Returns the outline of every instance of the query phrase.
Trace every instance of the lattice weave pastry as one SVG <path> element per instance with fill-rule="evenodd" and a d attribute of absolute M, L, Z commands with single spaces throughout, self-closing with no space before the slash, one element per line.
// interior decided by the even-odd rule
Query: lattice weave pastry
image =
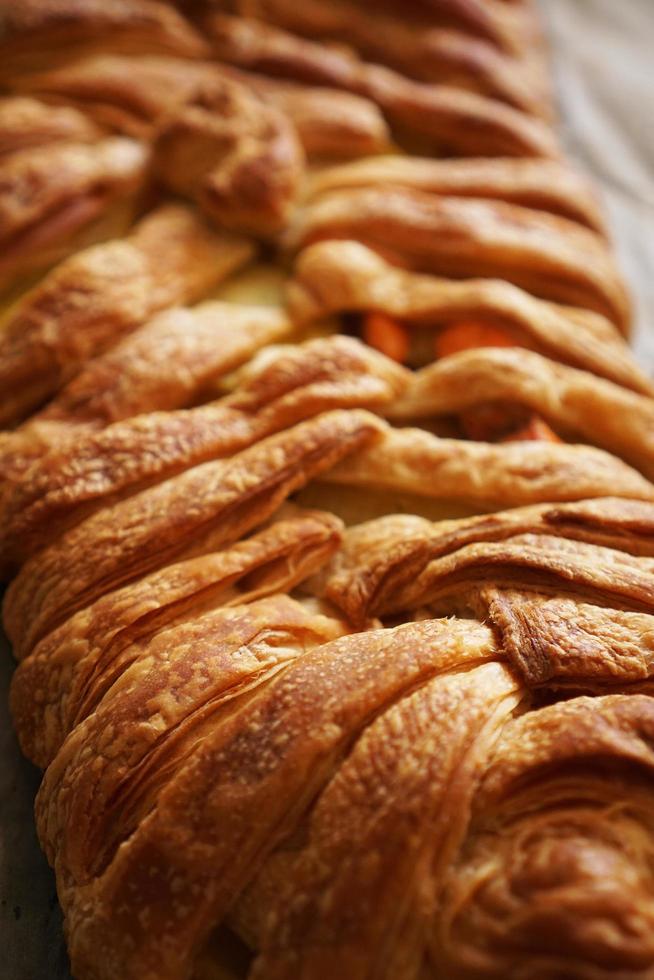
<path fill-rule="evenodd" d="M 3 301 L 0 335 L 0 568 L 5 581 L 4 626 L 17 658 L 10 703 L 22 749 L 45 773 L 36 806 L 39 837 L 56 874 L 74 976 L 80 980 L 605 980 L 654 978 L 654 386 L 629 353 L 630 306 L 594 192 L 561 155 L 541 31 L 531 0 L 217 0 L 173 4 L 152 0 L 14 0 L 3 12 L 0 42 L 0 285 Z"/>

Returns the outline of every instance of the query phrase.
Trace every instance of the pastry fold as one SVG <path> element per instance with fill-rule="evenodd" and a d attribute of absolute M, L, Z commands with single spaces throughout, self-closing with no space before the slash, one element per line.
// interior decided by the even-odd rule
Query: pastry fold
<path fill-rule="evenodd" d="M 127 238 L 100 244 L 68 258 L 7 312 L 0 337 L 0 382 L 4 396 L 0 414 L 0 423 L 7 425 L 20 420 L 72 377 L 88 358 L 103 351 L 160 309 L 196 299 L 252 256 L 252 245 L 243 238 L 210 230 L 199 215 L 179 205 L 169 204 L 146 216 Z"/>
<path fill-rule="evenodd" d="M 520 441 L 498 444 L 440 437 L 418 428 L 388 428 L 371 449 L 364 448 L 346 465 L 338 466 L 323 477 L 330 482 L 341 485 L 404 491 L 427 497 L 452 501 L 465 500 L 483 508 L 512 506 L 545 501 L 568 501 L 606 495 L 608 487 L 613 495 L 648 500 L 654 499 L 654 485 L 635 470 L 607 452 L 589 446 L 539 441 Z"/>
<path fill-rule="evenodd" d="M 388 408 L 388 414 L 395 420 L 404 421 L 458 413 L 493 403 L 526 406 L 553 424 L 558 430 L 602 447 L 625 459 L 651 479 L 654 475 L 654 400 L 583 371 L 553 362 L 536 353 L 518 348 L 480 348 L 449 355 L 416 373 L 403 397 Z"/>
<path fill-rule="evenodd" d="M 630 327 L 630 305 L 623 283 L 604 241 L 596 234 L 567 219 L 503 201 L 442 196 L 415 189 L 390 185 L 333 191 L 320 196 L 302 211 L 289 235 L 290 243 L 298 248 L 325 239 L 356 239 L 401 265 L 419 272 L 428 272 L 460 279 L 469 277 L 498 278 L 517 285 L 535 296 L 602 314 L 626 334 Z"/>
<path fill-rule="evenodd" d="M 34 462 L 25 478 L 5 494 L 0 507 L 2 528 L 0 548 L 5 564 L 18 565 L 88 514 L 210 459 L 228 458 L 267 437 L 305 419 L 336 408 L 378 408 L 390 404 L 407 385 L 408 372 L 353 339 L 338 337 L 310 342 L 268 362 L 231 396 L 184 411 L 147 414 L 133 417 L 86 436 L 80 434 Z"/>
<path fill-rule="evenodd" d="M 155 168 L 160 180 L 173 191 L 193 198 L 218 226 L 263 236 L 271 235 L 285 225 L 295 201 L 304 172 L 304 156 L 295 128 L 282 112 L 264 102 L 245 85 L 227 78 L 204 86 L 160 127 L 154 151 Z"/>
<path fill-rule="evenodd" d="M 0 44 L 2 78 L 11 78 L 18 74 L 38 70 L 68 61 L 96 50 L 130 53 L 135 55 L 152 53 L 175 54 L 189 58 L 202 57 L 207 51 L 206 43 L 187 20 L 171 5 L 159 0 L 47 0 L 22 0 L 8 5 L 3 14 L 3 34 Z"/>
<path fill-rule="evenodd" d="M 339 605 L 353 621 L 364 622 L 374 616 L 394 614 L 440 602 L 475 603 L 479 591 L 486 586 L 521 590 L 522 586 L 586 600 L 589 596 L 610 607 L 649 611 L 653 595 L 650 581 L 654 548 L 652 534 L 654 511 L 651 503 L 608 498 L 566 504 L 525 507 L 467 519 L 432 523 L 410 515 L 390 516 L 349 528 L 343 545 L 328 567 L 308 584 L 313 592 Z"/>
<path fill-rule="evenodd" d="M 388 127 L 377 106 L 365 97 L 334 89 L 272 78 L 205 61 L 189 62 L 179 58 L 160 56 L 143 56 L 136 61 L 126 56 L 97 54 L 52 70 L 21 77 L 14 82 L 15 89 L 82 109 L 100 124 L 118 132 L 141 138 L 152 138 L 168 116 L 176 112 L 204 86 L 215 86 L 230 78 L 247 86 L 262 99 L 281 110 L 292 122 L 307 154 L 317 157 L 345 158 L 388 150 L 391 142 Z"/>
<path fill-rule="evenodd" d="M 379 434 L 383 423 L 364 410 L 335 410 L 326 412 L 261 441 L 226 460 L 206 462 L 102 510 L 64 533 L 53 545 L 29 558 L 6 591 L 4 603 L 4 626 L 18 656 L 24 655 L 42 636 L 102 594 L 178 558 L 205 553 L 235 541 L 270 517 L 289 495 Z M 71 576 L 61 579 L 61 567 L 71 568 Z"/>
<path fill-rule="evenodd" d="M 486 14 L 489 6 L 477 5 L 476 17 L 470 18 L 473 4 L 461 5 L 455 16 L 451 3 L 446 16 L 410 17 L 405 4 L 400 11 L 386 4 L 376 9 L 373 20 L 364 5 L 346 0 L 307 0 L 300 5 L 283 0 L 230 5 L 237 11 L 263 20 L 313 40 L 325 40 L 353 46 L 364 57 L 373 62 L 383 64 L 419 81 L 444 84 L 477 92 L 539 116 L 552 117 L 551 97 L 538 59 L 517 56 L 502 43 L 502 29 L 515 37 L 515 26 L 507 22 L 508 9 L 498 4 L 495 35 Z M 480 32 L 480 19 L 486 19 L 487 33 Z"/>
<path fill-rule="evenodd" d="M 416 143 L 427 150 L 471 156 L 558 156 L 558 145 L 550 128 L 540 120 L 493 99 L 445 85 L 431 85 L 412 80 L 390 69 L 364 62 L 350 52 L 312 42 L 260 21 L 211 13 L 203 22 L 215 55 L 219 60 L 245 70 L 347 91 L 368 98 L 379 106 L 399 139 L 412 147 Z"/>
<path fill-rule="evenodd" d="M 639 366 L 627 345 L 607 319 L 598 314 L 537 299 L 514 285 L 499 279 L 474 279 L 452 280 L 410 272 L 391 264 L 375 252 L 358 242 L 346 240 L 330 240 L 314 243 L 298 253 L 288 288 L 288 303 L 293 316 L 300 322 L 311 322 L 334 313 L 381 311 L 407 325 L 412 331 L 427 328 L 437 330 L 451 323 L 468 320 L 499 326 L 522 348 L 530 348 L 565 364 L 584 369 L 649 396 L 654 390 L 651 381 Z"/>
<path fill-rule="evenodd" d="M 21 276 L 46 269 L 76 250 L 92 244 L 95 239 L 126 233 L 133 214 L 136 194 L 144 187 L 149 165 L 149 155 L 145 147 L 133 140 L 116 138 L 83 143 L 61 142 L 15 152 L 0 162 L 0 289 L 5 289 Z"/>
<path fill-rule="evenodd" d="M 70 618 L 38 644 L 31 655 L 21 662 L 12 680 L 11 701 L 12 712 L 24 753 L 38 765 L 47 768 L 66 737 L 80 721 L 92 714 L 109 684 L 116 678 L 117 665 L 122 671 L 137 658 L 147 656 L 147 642 L 173 625 L 189 621 L 204 611 L 252 602 L 267 595 L 286 592 L 321 566 L 337 548 L 341 539 L 341 523 L 330 514 L 307 511 L 280 517 L 264 529 L 222 551 L 213 552 L 167 566 L 126 587 L 108 593 Z M 35 688 L 41 692 L 38 698 L 33 697 Z"/>

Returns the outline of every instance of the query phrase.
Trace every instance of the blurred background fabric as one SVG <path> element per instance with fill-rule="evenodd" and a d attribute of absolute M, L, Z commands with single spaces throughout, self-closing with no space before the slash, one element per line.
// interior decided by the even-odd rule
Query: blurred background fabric
<path fill-rule="evenodd" d="M 636 320 L 634 343 L 650 374 L 654 374 L 654 72 L 652 54 L 654 47 L 654 0 L 539 0 L 546 30 L 549 35 L 555 84 L 567 149 L 598 182 L 608 213 L 613 240 L 619 254 L 621 267 L 634 297 Z"/>
<path fill-rule="evenodd" d="M 613 238 L 635 300 L 637 325 L 634 342 L 650 373 L 654 373 L 654 72 L 651 61 L 654 48 L 654 0 L 540 0 L 552 51 L 552 63 L 567 147 L 573 155 L 598 180 L 608 211 Z M 0 942 L 2 953 L 0 976 L 5 980 L 70 980 L 53 878 L 37 846 L 32 817 L 33 797 L 38 784 L 38 772 L 21 758 L 11 728 L 6 704 L 12 662 L 6 642 L 0 636 Z"/>

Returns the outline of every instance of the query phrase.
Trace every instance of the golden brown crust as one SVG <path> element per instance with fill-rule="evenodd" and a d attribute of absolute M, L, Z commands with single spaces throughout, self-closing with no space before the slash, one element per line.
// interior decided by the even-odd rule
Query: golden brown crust
<path fill-rule="evenodd" d="M 652 382 L 638 366 L 630 350 L 609 321 L 597 314 L 538 300 L 511 284 L 501 280 L 471 279 L 458 281 L 417 274 L 393 266 L 359 242 L 340 240 L 319 242 L 302 250 L 296 259 L 293 276 L 288 285 L 288 302 L 293 316 L 301 322 L 319 319 L 332 313 L 379 310 L 399 319 L 412 328 L 439 327 L 450 322 L 469 319 L 508 327 L 518 346 L 534 349 L 554 359 L 589 371 L 645 394 L 653 394 Z"/>
<path fill-rule="evenodd" d="M 284 81 L 233 68 L 223 67 L 229 76 L 243 82 L 267 102 L 283 111 L 292 122 L 308 156 L 314 158 L 337 158 L 344 159 L 389 151 L 392 144 L 389 129 L 377 106 L 370 100 L 361 96 L 331 88 L 303 84 L 291 81 Z"/>
<path fill-rule="evenodd" d="M 260 685 L 250 696 L 215 718 L 210 736 L 197 745 L 188 760 L 158 796 L 157 805 L 98 875 L 83 885 L 84 868 L 67 858 L 59 864 L 62 878 L 74 886 L 63 891 L 68 908 L 73 968 L 83 972 L 103 950 L 104 976 L 145 975 L 165 962 L 167 978 L 190 971 L 194 952 L 217 921 L 221 920 L 278 841 L 292 832 L 311 801 L 323 787 L 350 746 L 369 720 L 410 690 L 456 664 L 488 659 L 494 649 L 490 632 L 480 626 L 431 622 L 339 639 L 295 659 L 270 684 Z M 41 828 L 53 843 L 60 833 L 57 806 L 66 803 L 52 794 L 58 781 L 54 777 L 40 795 Z M 150 922 L 157 922 L 158 944 L 151 943 L 141 917 L 133 914 L 135 907 L 148 907 Z M 149 883 L 140 870 L 146 865 L 150 870 Z M 196 896 L 191 904 L 185 898 L 192 893 Z M 162 936 L 165 940 L 165 956 L 161 951 Z"/>
<path fill-rule="evenodd" d="M 134 196 L 144 185 L 150 157 L 141 144 L 129 139 L 108 138 L 91 143 L 62 142 L 16 152 L 0 162 L 0 288 L 6 288 L 18 276 L 50 266 L 79 248 L 92 243 L 93 229 L 102 230 L 101 220 L 111 208 L 126 213 L 116 233 L 126 232 Z"/>
<path fill-rule="evenodd" d="M 242 11 L 316 41 L 334 41 L 352 46 L 367 59 L 385 65 L 420 81 L 445 84 L 477 92 L 500 100 L 520 109 L 550 118 L 552 114 L 551 98 L 539 66 L 524 58 L 520 60 L 497 46 L 491 37 L 478 36 L 465 30 L 471 25 L 432 17 L 419 23 L 407 16 L 406 4 L 400 12 L 380 5 L 371 19 L 370 12 L 350 0 L 306 0 L 301 5 L 283 0 L 260 0 L 255 4 L 241 4 Z M 488 8 L 479 6 L 476 13 L 483 14 Z"/>
<path fill-rule="evenodd" d="M 290 865 L 288 879 L 280 881 L 279 900 L 264 923 L 259 955 L 250 976 L 259 980 L 279 980 L 296 974 L 320 978 L 357 976 L 357 965 L 364 961 L 383 976 L 416 975 L 424 955 L 425 937 L 429 937 L 439 872 L 460 845 L 480 772 L 521 695 L 519 682 L 499 663 L 489 663 L 435 678 L 388 709 L 366 729 L 313 808 L 301 844 Z"/>
<path fill-rule="evenodd" d="M 400 394 L 408 382 L 409 372 L 351 338 L 336 337 L 293 348 L 269 361 L 231 396 L 187 411 L 143 415 L 112 425 L 98 433 L 70 437 L 61 448 L 35 460 L 25 479 L 8 489 L 3 498 L 1 548 L 3 564 L 16 567 L 92 512 L 210 459 L 230 457 L 267 436 L 330 409 L 386 406 Z"/>
<path fill-rule="evenodd" d="M 247 86 L 225 78 L 203 86 L 175 113 L 168 117 L 159 130 L 154 151 L 156 173 L 165 185 L 175 192 L 192 197 L 219 226 L 268 237 L 285 225 L 304 174 L 304 155 L 295 129 L 283 113 L 259 99 Z"/>
<path fill-rule="evenodd" d="M 22 72 L 37 71 L 98 49 L 134 54 L 169 53 L 191 58 L 201 57 L 207 53 L 206 44 L 190 24 L 169 4 L 155 0 L 20 0 L 9 5 L 3 13 L 4 30 L 0 50 L 2 58 L 2 77 L 10 77 Z"/>
<path fill-rule="evenodd" d="M 526 5 L 513 9 L 496 0 L 411 0 L 408 4 L 399 0 L 385 0 L 376 6 L 375 13 L 389 13 L 402 16 L 405 22 L 424 29 L 435 26 L 455 28 L 473 36 L 484 38 L 500 49 L 512 51 L 541 40 L 538 22 L 532 10 Z M 303 33 L 302 24 L 308 33 L 314 20 L 319 17 L 326 18 L 334 17 L 334 11 L 327 9 L 326 13 L 309 3 L 306 10 L 298 11 L 289 0 L 228 0 L 225 6 L 235 12 L 248 16 L 254 16 L 292 31 Z M 365 0 L 362 4 L 369 22 L 372 4 L 371 0 Z M 323 39 L 330 31 L 323 25 L 317 35 Z"/>
<path fill-rule="evenodd" d="M 654 674 L 654 619 L 651 615 L 604 608 L 564 597 L 490 587 L 482 592 L 479 605 L 500 636 L 502 648 L 530 688 L 542 687 L 601 693 L 612 687 L 635 686 L 649 682 Z"/>
<path fill-rule="evenodd" d="M 41 261 L 43 250 L 106 242 L 61 264 L 8 311 L 0 342 L 0 424 L 24 423 L 0 436 L 0 553 L 18 574 L 6 591 L 3 619 L 19 660 L 10 700 L 22 747 L 46 772 L 36 805 L 40 838 L 55 869 L 74 975 L 82 980 L 389 980 L 546 978 L 650 980 L 654 974 L 654 754 L 654 518 L 652 385 L 627 352 L 629 303 L 609 254 L 601 213 L 584 182 L 558 161 L 544 53 L 534 0 L 229 0 L 171 4 L 152 0 L 16 0 L 0 45 L 8 91 L 39 93 L 50 107 L 17 96 L 0 103 L 0 239 L 6 261 Z M 140 207 L 155 207 L 127 237 L 106 224 L 121 219 L 119 148 L 135 147 L 155 160 Z M 234 230 L 264 238 L 263 260 L 220 288 L 218 301 L 184 309 L 253 256 L 256 246 Z M 559 441 L 579 435 L 621 455 L 645 475 L 603 450 Z M 236 934 L 242 942 L 235 973 L 222 955 Z M 476 431 L 515 439 L 498 444 L 457 438 Z M 293 347 L 268 346 L 287 337 L 313 340 Z M 282 290 L 297 249 L 286 311 Z M 384 152 L 385 156 L 343 166 L 343 159 Z M 166 203 L 169 192 L 190 199 L 195 207 Z M 513 509 L 452 520 L 493 505 Z M 300 510 L 301 501 L 319 501 L 326 512 Z M 392 427 L 417 418 L 424 429 Z"/>
<path fill-rule="evenodd" d="M 7 590 L 4 605 L 4 626 L 18 656 L 26 654 L 35 642 L 73 613 L 97 599 L 100 595 L 178 558 L 205 553 L 235 541 L 268 518 L 291 493 L 379 434 L 383 423 L 363 410 L 336 410 L 322 414 L 252 446 L 228 460 L 202 464 L 97 513 L 65 533 L 55 544 L 29 559 Z M 70 567 L 72 576 L 62 579 L 60 574 L 61 567 Z"/>
<path fill-rule="evenodd" d="M 389 150 L 391 143 L 388 128 L 377 106 L 368 99 L 346 92 L 265 77 L 211 62 L 189 62 L 180 58 L 153 56 L 141 57 L 137 60 L 117 55 L 95 55 L 56 69 L 19 78 L 13 83 L 19 91 L 36 93 L 47 99 L 78 106 L 100 123 L 119 132 L 142 137 L 152 137 L 169 115 L 175 112 L 204 86 L 218 85 L 228 79 L 243 83 L 265 101 L 283 111 L 293 123 L 306 152 L 311 156 L 344 158 Z"/>
<path fill-rule="evenodd" d="M 27 469 L 38 459 L 61 443 L 90 436 L 90 432 L 130 417 L 160 409 L 173 409 L 191 404 L 209 394 L 220 377 L 238 367 L 264 345 L 284 339 L 292 330 L 292 324 L 282 312 L 273 308 L 240 306 L 211 300 L 193 309 L 173 309 L 159 314 L 133 332 L 103 355 L 87 362 L 78 375 L 41 410 L 33 415 L 15 431 L 0 435 L 0 459 L 4 478 L 13 483 L 24 476 Z"/>
<path fill-rule="evenodd" d="M 619 975 L 644 978 L 651 972 L 654 950 L 652 946 L 651 797 L 653 699 L 641 696 L 611 696 L 600 698 L 579 698 L 526 714 L 507 725 L 476 797 L 464 844 L 442 880 L 442 898 L 430 945 L 430 958 L 438 972 L 447 975 L 453 971 L 464 980 L 496 980 L 528 970 L 536 975 L 562 975 L 603 980 Z M 509 933 L 500 923 L 513 922 Z"/>
<path fill-rule="evenodd" d="M 609 487 L 613 495 L 648 500 L 654 499 L 654 485 L 620 460 L 601 450 L 581 445 L 532 441 L 521 441 L 498 444 L 442 438 L 420 429 L 403 428 L 386 430 L 373 447 L 363 449 L 345 465 L 338 466 L 322 478 L 332 483 L 362 487 L 394 489 L 447 500 L 466 500 L 482 507 L 513 506 L 546 501 L 566 501 L 605 496 Z"/>
<path fill-rule="evenodd" d="M 442 195 L 502 200 L 565 217 L 600 233 L 605 233 L 605 225 L 597 197 L 589 182 L 567 164 L 560 161 L 504 158 L 486 159 L 452 159 L 442 160 L 399 155 L 384 155 L 322 170 L 311 182 L 310 196 L 318 196 L 331 191 L 388 184 Z"/>
<path fill-rule="evenodd" d="M 200 297 L 209 288 L 244 262 L 253 253 L 249 241 L 211 231 L 198 215 L 179 205 L 165 205 L 142 220 L 128 238 L 98 245 L 65 260 L 10 311 L 0 338 L 0 381 L 4 394 L 0 423 L 8 424 L 21 418 L 80 370 L 85 360 L 107 348 L 158 310 Z"/>
<path fill-rule="evenodd" d="M 331 238 L 356 239 L 413 270 L 461 278 L 474 276 L 505 279 L 540 297 L 600 313 L 616 324 L 624 334 L 630 329 L 630 306 L 625 288 L 604 241 L 594 233 L 566 219 L 505 202 L 432 195 L 420 190 L 390 186 L 345 190 L 328 193 L 311 202 L 299 218 L 289 239 L 296 247 Z"/>
<path fill-rule="evenodd" d="M 632 571 L 645 587 L 638 600 L 649 604 L 651 589 L 645 582 L 654 554 L 654 510 L 651 503 L 607 498 L 566 504 L 523 507 L 484 516 L 432 523 L 418 517 L 397 515 L 365 523 L 347 531 L 344 544 L 327 568 L 308 584 L 311 591 L 339 605 L 353 621 L 361 622 L 377 615 L 425 606 L 428 589 L 451 588 L 453 594 L 469 591 L 466 601 L 474 603 L 481 582 L 519 588 L 524 582 L 507 582 L 506 576 L 516 575 L 543 575 L 537 586 L 551 585 L 568 561 L 572 573 L 556 582 L 556 589 L 584 598 L 584 591 L 595 575 L 609 579 L 604 597 L 612 595 L 611 588 L 627 582 Z M 519 571 L 510 563 L 528 559 Z M 456 571 L 463 573 L 460 581 L 456 582 Z"/>
<path fill-rule="evenodd" d="M 15 78 L 12 83 L 15 89 L 21 92 L 34 93 L 48 101 L 76 106 L 102 125 L 122 133 L 141 138 L 150 138 L 166 116 L 192 97 L 199 85 L 220 76 L 218 67 L 207 62 L 190 62 L 182 58 L 159 55 L 145 55 L 136 59 L 118 54 L 97 53 L 51 69 Z"/>
<path fill-rule="evenodd" d="M 435 150 L 474 156 L 556 156 L 558 148 L 551 131 L 544 123 L 506 105 L 480 95 L 444 86 L 430 85 L 413 81 L 385 68 L 363 62 L 350 53 L 313 43 L 258 21 L 212 13 L 206 20 L 206 28 L 216 56 L 221 60 L 243 69 L 310 84 L 342 89 L 372 100 L 381 108 L 397 135 Z"/>
<path fill-rule="evenodd" d="M 55 107 L 26 96 L 0 97 L 0 157 L 18 151 L 64 141 L 83 142 L 92 142 L 100 136 L 100 132 L 92 121 L 82 113 L 71 107 L 59 106 Z"/>
<path fill-rule="evenodd" d="M 524 405 L 551 422 L 555 429 L 574 438 L 580 436 L 586 441 L 608 450 L 632 464 L 650 479 L 654 478 L 654 400 L 650 397 L 632 392 L 589 373 L 553 362 L 536 353 L 518 348 L 479 348 L 450 355 L 414 374 L 404 396 L 388 408 L 389 417 L 402 422 L 442 415 L 454 414 L 489 403 L 497 402 Z"/>
<path fill-rule="evenodd" d="M 45 769 L 70 731 L 93 711 L 116 676 L 117 664 L 122 671 L 137 657 L 145 654 L 149 640 L 174 624 L 190 620 L 209 609 L 242 604 L 279 592 L 286 592 L 318 568 L 334 551 L 340 542 L 340 522 L 329 514 L 305 512 L 275 521 L 269 527 L 230 548 L 168 566 L 120 590 L 105 595 L 67 621 L 35 647 L 34 653 L 22 662 L 13 677 L 11 696 L 12 713 L 24 753 Z"/>

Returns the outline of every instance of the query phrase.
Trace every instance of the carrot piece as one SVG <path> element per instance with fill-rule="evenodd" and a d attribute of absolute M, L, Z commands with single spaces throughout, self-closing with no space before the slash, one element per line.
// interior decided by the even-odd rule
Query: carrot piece
<path fill-rule="evenodd" d="M 436 356 L 440 358 L 462 351 L 482 347 L 511 347 L 516 346 L 515 341 L 507 330 L 482 321 L 469 320 L 453 321 L 437 334 L 434 344 Z"/>
<path fill-rule="evenodd" d="M 546 441 L 554 443 L 561 443 L 562 441 L 543 419 L 536 415 L 533 415 L 526 424 L 502 440 L 503 442 L 518 441 Z"/>
<path fill-rule="evenodd" d="M 383 313 L 377 312 L 372 312 L 365 315 L 363 322 L 362 336 L 365 342 L 390 358 L 400 363 L 405 363 L 408 357 L 410 348 L 410 340 L 407 329 L 391 317 Z"/>

